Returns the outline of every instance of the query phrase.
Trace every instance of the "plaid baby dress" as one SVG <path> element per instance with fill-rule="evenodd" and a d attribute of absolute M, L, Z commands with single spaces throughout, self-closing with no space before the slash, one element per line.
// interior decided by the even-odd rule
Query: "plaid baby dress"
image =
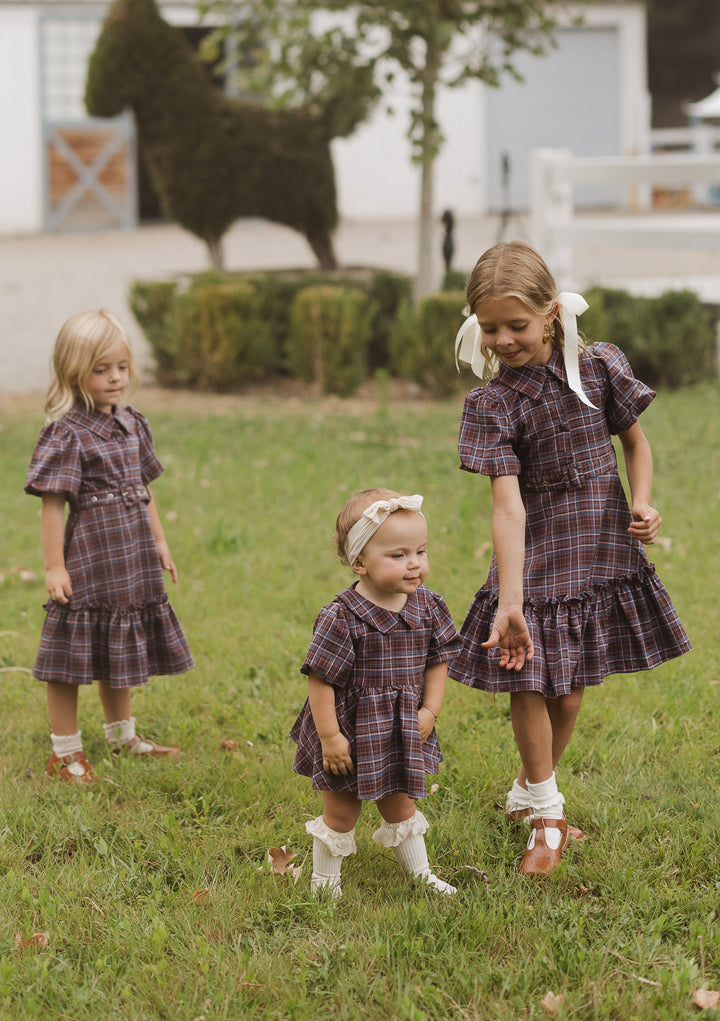
<path fill-rule="evenodd" d="M 442 597 L 421 585 L 408 599 L 403 609 L 396 614 L 367 600 L 350 587 L 339 593 L 333 602 L 323 608 L 316 619 L 312 642 L 300 672 L 312 672 L 335 687 L 335 706 L 340 730 L 350 743 L 355 774 L 340 777 L 323 770 L 321 746 L 307 699 L 289 735 L 298 745 L 294 763 L 295 772 L 312 778 L 314 789 L 352 792 L 362 800 L 373 801 L 403 792 L 413 799 L 426 797 L 425 775 L 438 772 L 442 756 L 435 729 L 425 743 L 421 743 L 417 713 L 422 701 L 425 669 L 433 665 L 451 660 L 459 648 L 458 633 Z"/>
<path fill-rule="evenodd" d="M 146 486 L 164 470 L 157 458 L 147 420 L 132 407 L 118 408 L 113 415 L 77 406 L 60 420 L 44 427 L 35 446 L 24 489 L 29 494 L 63 493 L 70 504 L 64 534 L 65 563 L 72 585 L 72 597 L 66 605 L 49 600 L 33 674 L 38 680 L 87 685 L 95 679 L 123 688 L 147 683 L 149 675 L 177 674 L 190 669 L 194 664 L 181 628 L 165 592 L 162 569 L 147 508 L 150 497 Z"/>
<path fill-rule="evenodd" d="M 534 647 L 534 657 L 518 672 L 498 667 L 499 650 L 482 648 L 490 633 L 498 602 L 498 572 L 494 555 L 486 582 L 476 595 L 461 630 L 462 648 L 450 671 L 451 677 L 470 686 L 492 692 L 534 690 L 552 698 L 569 693 L 573 687 L 597 685 L 609 674 L 646 670 L 688 651 L 691 647 L 666 590 L 646 557 L 643 545 L 626 531 L 632 518 L 617 467 L 611 435 L 629 429 L 656 394 L 635 378 L 623 353 L 612 344 L 593 344 L 580 362 L 583 389 L 598 411 L 584 405 L 568 387 L 562 355 L 555 350 L 546 366 L 501 367 L 495 379 L 467 395 L 460 429 L 459 450 L 462 469 L 491 476 L 517 475 L 526 512 L 526 543 L 524 573 L 524 609 Z"/>

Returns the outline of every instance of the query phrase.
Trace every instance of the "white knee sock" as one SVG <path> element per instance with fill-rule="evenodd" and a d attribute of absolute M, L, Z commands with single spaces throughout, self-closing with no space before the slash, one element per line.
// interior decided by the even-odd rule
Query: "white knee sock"
<path fill-rule="evenodd" d="M 380 845 L 388 848 L 392 847 L 396 858 L 403 869 L 444 894 L 451 895 L 457 892 L 456 888 L 440 879 L 430 870 L 424 836 L 429 826 L 426 817 L 417 809 L 413 816 L 406 820 L 396 823 L 383 822 L 373 835 L 373 840 Z"/>
<path fill-rule="evenodd" d="M 534 818 L 544 818 L 558 820 L 564 818 L 564 798 L 558 789 L 554 772 L 547 780 L 534 784 L 527 782 L 527 788 L 531 799 Z M 558 828 L 549 827 L 544 829 L 546 844 L 553 850 L 560 846 L 562 834 Z M 535 829 L 533 828 L 527 845 L 530 850 L 535 844 Z"/>
<path fill-rule="evenodd" d="M 103 725 L 103 729 L 107 742 L 115 749 L 119 749 L 129 744 L 136 736 L 136 722 L 135 717 Z M 152 750 L 152 744 L 139 740 L 130 750 L 130 754 L 149 754 Z"/>
<path fill-rule="evenodd" d="M 356 851 L 354 829 L 348 832 L 341 832 L 330 829 L 321 816 L 306 823 L 306 831 L 313 836 L 313 870 L 311 880 L 311 892 L 315 897 L 321 892 L 326 892 L 337 899 L 341 896 L 341 869 L 343 858 Z"/>

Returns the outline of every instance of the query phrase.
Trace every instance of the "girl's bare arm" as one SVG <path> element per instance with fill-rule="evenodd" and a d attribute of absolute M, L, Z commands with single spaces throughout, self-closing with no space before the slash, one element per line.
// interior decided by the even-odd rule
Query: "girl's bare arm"
<path fill-rule="evenodd" d="M 41 526 L 41 540 L 46 574 L 45 587 L 52 600 L 65 605 L 73 593 L 70 578 L 66 568 L 64 556 L 64 514 L 66 498 L 64 493 L 48 493 L 42 495 Z"/>
<path fill-rule="evenodd" d="M 152 530 L 159 556 L 164 570 L 169 571 L 173 582 L 176 583 L 178 579 L 177 570 L 172 559 L 160 520 L 158 510 L 153 496 L 151 492 L 148 508 Z"/>
<path fill-rule="evenodd" d="M 308 694 L 310 707 L 321 744 L 323 756 L 323 769 L 338 775 L 345 775 L 356 772 L 350 752 L 350 743 L 340 730 L 335 709 L 335 692 L 333 686 L 312 672 L 308 676 Z"/>
<path fill-rule="evenodd" d="M 446 687 L 447 675 L 447 663 L 443 662 L 427 667 L 424 676 L 423 698 L 418 714 L 418 718 L 421 740 L 426 741 L 432 732 L 442 707 Z"/>
<path fill-rule="evenodd" d="M 659 532 L 662 520 L 657 510 L 650 505 L 653 471 L 652 455 L 650 446 L 639 423 L 636 422 L 629 430 L 619 433 L 631 495 L 631 509 L 632 521 L 628 529 L 631 535 L 648 545 L 653 544 Z"/>

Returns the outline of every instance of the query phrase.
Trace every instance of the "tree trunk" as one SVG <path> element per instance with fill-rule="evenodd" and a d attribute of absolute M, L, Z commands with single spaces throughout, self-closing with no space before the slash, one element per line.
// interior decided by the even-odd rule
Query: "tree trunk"
<path fill-rule="evenodd" d="M 441 48 L 437 39 L 427 36 L 426 41 L 425 65 L 422 74 L 421 107 L 421 153 L 420 157 L 421 175 L 420 206 L 418 224 L 418 267 L 415 285 L 415 298 L 421 298 L 436 290 L 434 239 L 434 164 L 440 144 L 440 133 L 435 118 L 436 89 L 441 61 Z"/>
<path fill-rule="evenodd" d="M 221 272 L 224 270 L 224 256 L 221 238 L 209 237 L 206 240 L 211 263 L 212 267 Z"/>

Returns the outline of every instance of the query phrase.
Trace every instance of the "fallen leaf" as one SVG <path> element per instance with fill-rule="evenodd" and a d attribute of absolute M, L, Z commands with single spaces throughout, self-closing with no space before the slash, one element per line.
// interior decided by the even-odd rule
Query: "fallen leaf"
<path fill-rule="evenodd" d="M 720 992 L 711 990 L 699 989 L 694 994 L 692 1004 L 702 1010 L 716 1008 L 720 1002 Z"/>
<path fill-rule="evenodd" d="M 232 740 L 224 740 L 220 742 L 220 747 L 225 750 L 232 751 L 236 750 L 238 746 L 237 742 Z"/>
<path fill-rule="evenodd" d="M 16 949 L 34 948 L 47 946 L 49 941 L 49 932 L 46 931 L 42 932 L 37 932 L 31 935 L 25 940 L 21 931 L 15 935 L 15 941 Z"/>
<path fill-rule="evenodd" d="M 36 576 L 34 572 L 21 565 L 15 565 L 9 569 L 11 574 L 17 574 L 20 579 L 25 582 L 31 582 L 35 580 Z"/>
<path fill-rule="evenodd" d="M 660 536 L 655 539 L 655 544 L 660 547 L 663 551 L 667 552 L 671 552 L 673 540 L 666 536 Z"/>
<path fill-rule="evenodd" d="M 192 895 L 192 899 L 197 907 L 201 905 L 208 902 L 210 893 L 209 888 L 205 888 L 200 890 L 195 891 Z"/>
<path fill-rule="evenodd" d="M 302 866 L 287 865 L 287 873 L 293 880 L 295 883 L 299 879 L 302 873 Z"/>
<path fill-rule="evenodd" d="M 483 559 L 491 549 L 491 543 L 487 542 L 482 544 L 474 550 L 474 556 L 478 559 Z"/>
<path fill-rule="evenodd" d="M 433 783 L 430 788 L 429 793 L 432 794 L 436 793 L 439 789 L 439 784 L 435 783 Z"/>
<path fill-rule="evenodd" d="M 292 859 L 296 857 L 296 853 L 287 850 L 286 844 L 279 848 L 275 847 L 268 849 L 268 858 L 271 864 L 271 871 L 276 874 L 281 875 L 285 875 L 288 864 Z"/>
<path fill-rule="evenodd" d="M 564 997 L 561 995 L 557 996 L 549 990 L 541 1002 L 542 1007 L 551 1017 L 557 1017 Z"/>

